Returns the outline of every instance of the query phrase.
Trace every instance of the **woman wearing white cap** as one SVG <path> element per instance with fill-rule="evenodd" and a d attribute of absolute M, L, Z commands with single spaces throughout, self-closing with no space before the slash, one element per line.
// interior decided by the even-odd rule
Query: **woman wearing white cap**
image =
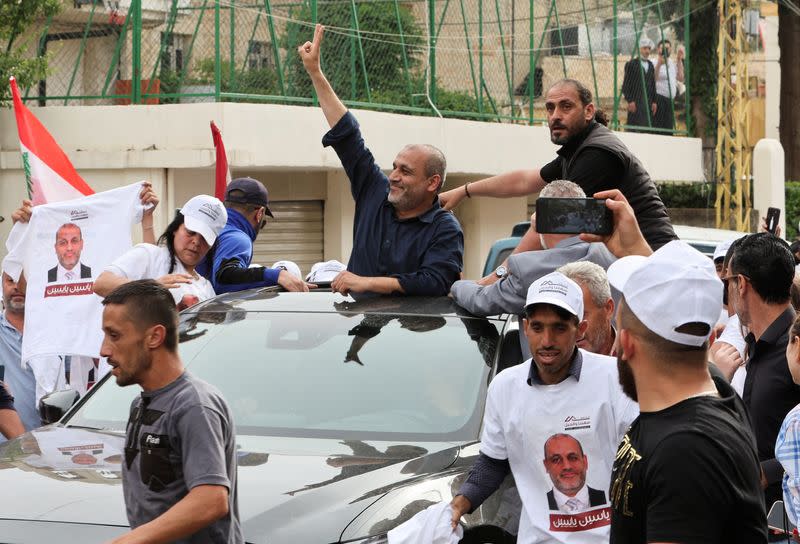
<path fill-rule="evenodd" d="M 119 286 L 130 281 L 142 279 L 155 279 L 170 290 L 177 305 L 182 309 L 216 295 L 209 281 L 195 271 L 195 267 L 206 257 L 227 221 L 227 213 L 221 201 L 208 195 L 199 195 L 192 198 L 183 206 L 158 240 L 158 245 L 144 243 L 136 245 L 109 265 L 94 283 L 94 293 L 104 297 Z"/>

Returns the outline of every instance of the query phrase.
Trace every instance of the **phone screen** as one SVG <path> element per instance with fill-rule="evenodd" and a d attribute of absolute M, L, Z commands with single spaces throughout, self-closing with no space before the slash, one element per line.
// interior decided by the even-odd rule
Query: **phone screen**
<path fill-rule="evenodd" d="M 780 214 L 780 209 L 772 207 L 769 207 L 767 211 L 766 221 L 767 229 L 770 233 L 775 234 L 777 230 L 779 224 Z"/>
<path fill-rule="evenodd" d="M 585 233 L 594 234 L 610 234 L 613 230 L 613 217 L 611 211 L 606 207 L 605 200 L 590 198 L 539 198 L 536 202 L 536 229 L 538 233 L 571 234 Z"/>

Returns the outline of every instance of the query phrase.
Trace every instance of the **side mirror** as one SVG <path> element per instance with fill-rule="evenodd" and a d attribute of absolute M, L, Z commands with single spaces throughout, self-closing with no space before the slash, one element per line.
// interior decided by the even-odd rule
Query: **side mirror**
<path fill-rule="evenodd" d="M 39 412 L 42 423 L 46 425 L 59 421 L 64 415 L 79 399 L 80 395 L 77 391 L 70 389 L 51 392 L 40 399 L 39 406 Z"/>

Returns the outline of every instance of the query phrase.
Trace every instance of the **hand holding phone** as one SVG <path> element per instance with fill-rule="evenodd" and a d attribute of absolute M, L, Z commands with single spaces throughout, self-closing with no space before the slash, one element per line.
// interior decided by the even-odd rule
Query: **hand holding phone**
<path fill-rule="evenodd" d="M 586 198 L 539 198 L 536 202 L 536 231 L 543 234 L 578 234 L 582 233 L 604 235 L 612 234 L 613 228 L 613 215 L 606 205 L 604 199 Z"/>
<path fill-rule="evenodd" d="M 766 227 L 768 232 L 775 235 L 779 224 L 781 210 L 779 208 L 769 207 L 767 211 L 766 220 Z"/>

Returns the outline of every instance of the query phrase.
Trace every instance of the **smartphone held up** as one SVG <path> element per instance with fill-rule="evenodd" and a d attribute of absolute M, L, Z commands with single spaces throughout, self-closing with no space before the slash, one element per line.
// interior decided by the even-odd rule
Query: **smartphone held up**
<path fill-rule="evenodd" d="M 536 231 L 543 234 L 578 234 L 582 233 L 604 235 L 610 235 L 613 230 L 613 213 L 606 207 L 605 199 L 583 198 L 539 198 L 536 202 Z"/>

